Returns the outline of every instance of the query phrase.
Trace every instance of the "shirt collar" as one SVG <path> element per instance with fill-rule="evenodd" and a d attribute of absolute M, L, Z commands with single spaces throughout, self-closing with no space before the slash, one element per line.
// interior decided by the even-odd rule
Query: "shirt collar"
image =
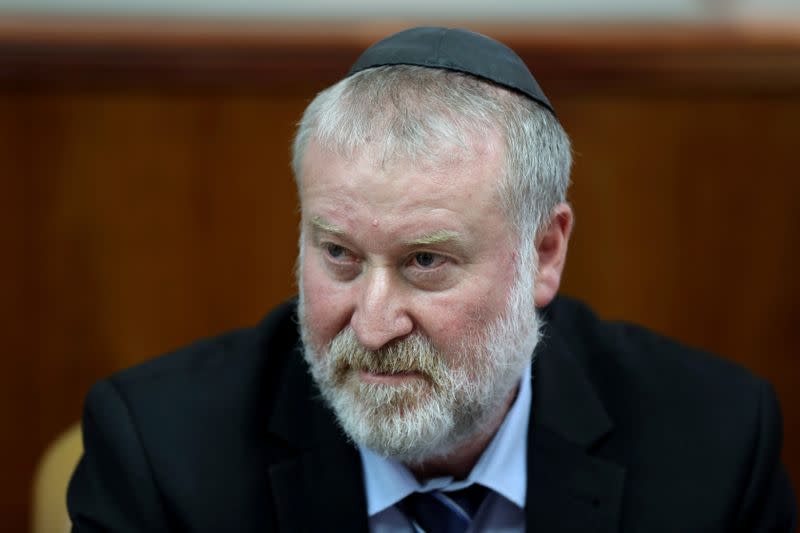
<path fill-rule="evenodd" d="M 372 516 L 394 505 L 413 492 L 427 492 L 433 490 L 459 490 L 477 482 L 498 493 L 519 507 L 523 509 L 526 495 L 527 451 L 528 424 L 531 405 L 531 365 L 529 361 L 524 370 L 517 396 L 499 429 L 466 479 L 457 482 L 450 476 L 429 479 L 420 484 L 411 472 L 399 462 L 382 456 L 364 446 L 359 446 L 366 494 L 368 515 Z"/>

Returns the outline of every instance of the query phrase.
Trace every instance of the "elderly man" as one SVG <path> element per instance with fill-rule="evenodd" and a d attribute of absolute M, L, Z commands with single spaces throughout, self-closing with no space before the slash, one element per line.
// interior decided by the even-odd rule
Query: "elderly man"
<path fill-rule="evenodd" d="M 297 301 L 276 308 L 259 326 L 203 342 L 98 383 L 89 394 L 84 421 L 85 454 L 70 485 L 69 506 L 76 531 L 427 531 L 646 532 L 791 531 L 795 522 L 794 498 L 780 461 L 780 414 L 770 386 L 729 363 L 688 349 L 633 326 L 602 322 L 581 304 L 557 296 L 574 215 L 565 200 L 571 162 L 569 141 L 541 89 L 517 55 L 497 41 L 463 30 L 416 28 L 393 35 L 366 50 L 346 78 L 318 95 L 304 113 L 294 145 L 294 168 L 302 209 Z"/>

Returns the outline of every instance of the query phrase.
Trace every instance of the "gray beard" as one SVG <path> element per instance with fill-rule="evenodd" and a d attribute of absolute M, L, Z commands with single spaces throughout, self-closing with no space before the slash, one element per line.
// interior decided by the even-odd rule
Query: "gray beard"
<path fill-rule="evenodd" d="M 324 399 L 334 412 L 340 426 L 354 443 L 406 464 L 418 464 L 450 455 L 477 435 L 482 434 L 500 416 L 533 354 L 539 338 L 539 321 L 533 304 L 531 283 L 517 280 L 511 289 L 505 313 L 483 331 L 467 332 L 460 348 L 451 356 L 447 356 L 433 346 L 429 339 L 416 332 L 409 336 L 375 351 L 366 350 L 358 341 L 352 329 L 348 326 L 321 350 L 312 345 L 304 311 L 304 296 L 301 289 L 298 312 L 305 359 Z M 384 373 L 415 372 L 421 377 L 410 378 L 398 386 L 362 382 L 358 375 L 360 371 Z"/>

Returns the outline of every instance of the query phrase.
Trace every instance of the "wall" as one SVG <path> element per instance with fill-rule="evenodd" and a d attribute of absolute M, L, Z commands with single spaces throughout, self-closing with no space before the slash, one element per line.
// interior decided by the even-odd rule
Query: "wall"
<path fill-rule="evenodd" d="M 339 78 L 364 45 L 399 26 L 172 23 L 22 19 L 0 21 L 0 228 L 4 250 L 0 270 L 4 356 L 0 363 L 0 413 L 4 483 L 0 488 L 0 512 L 9 531 L 26 528 L 31 474 L 44 446 L 79 417 L 84 394 L 94 380 L 196 338 L 257 321 L 271 306 L 292 294 L 297 215 L 287 151 L 294 124 L 313 93 Z M 575 144 L 576 160 L 572 200 L 578 217 L 563 290 L 586 299 L 604 316 L 635 321 L 740 362 L 774 383 L 785 411 L 785 458 L 796 485 L 800 482 L 800 366 L 796 348 L 800 266 L 796 124 L 800 123 L 800 40 L 796 31 L 776 32 L 749 26 L 483 26 L 475 28 L 507 41 L 523 55 L 546 88 Z"/>
<path fill-rule="evenodd" d="M 562 0 L 558 2 L 506 0 L 483 2 L 479 0 L 439 0 L 435 2 L 424 0 L 386 0 L 379 2 L 368 0 L 305 0 L 298 2 L 287 0 L 229 0 L 222 2 L 207 0 L 0 0 L 0 12 L 12 13 L 82 15 L 205 17 L 250 18 L 273 19 L 277 17 L 288 17 L 303 20 L 322 20 L 363 21 L 379 19 L 435 18 L 452 21 L 454 16 L 471 21 L 533 21 L 578 20 L 701 21 L 772 19 L 784 21 L 788 18 L 800 19 L 800 7 L 795 0 L 660 0 L 656 2 L 644 2 L 637 0 Z"/>

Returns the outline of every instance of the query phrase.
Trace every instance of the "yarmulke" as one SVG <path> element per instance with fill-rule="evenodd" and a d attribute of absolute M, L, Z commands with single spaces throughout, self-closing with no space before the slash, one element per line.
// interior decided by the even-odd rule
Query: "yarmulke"
<path fill-rule="evenodd" d="M 539 85 L 525 64 L 515 52 L 503 44 L 486 36 L 463 29 L 450 29 L 439 27 L 416 27 L 391 35 L 374 44 L 364 51 L 352 67 L 348 75 L 379 66 L 404 64 L 446 69 L 465 73 L 482 78 L 524 94 L 553 112 L 553 108 Z"/>

